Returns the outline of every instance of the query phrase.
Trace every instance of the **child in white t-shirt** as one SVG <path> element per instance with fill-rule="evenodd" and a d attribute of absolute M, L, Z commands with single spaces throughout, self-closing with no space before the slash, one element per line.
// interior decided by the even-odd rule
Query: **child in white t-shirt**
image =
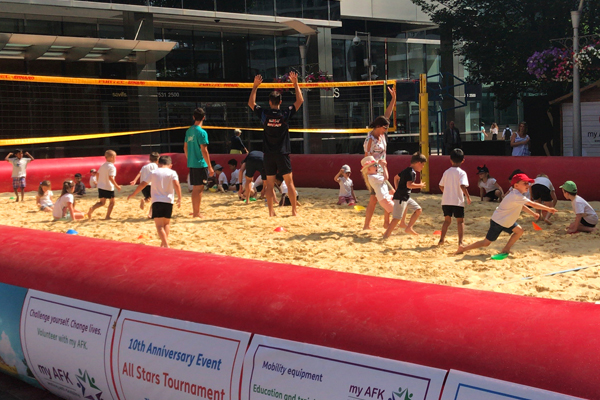
<path fill-rule="evenodd" d="M 149 181 L 145 181 L 141 182 L 132 194 L 128 196 L 128 201 L 147 186 L 151 184 L 152 214 L 159 237 L 161 240 L 161 247 L 169 248 L 168 239 L 173 208 L 173 204 L 175 203 L 174 194 L 177 193 L 177 207 L 180 208 L 182 195 L 178 175 L 172 168 L 172 160 L 170 156 L 161 156 L 158 161 L 158 168 L 151 172 Z"/>
<path fill-rule="evenodd" d="M 231 159 L 228 161 L 228 165 L 230 169 L 231 173 L 231 177 L 229 181 L 229 185 L 231 186 L 233 191 L 236 192 L 240 190 L 239 174 L 239 170 L 237 167 L 238 163 L 236 159 Z"/>
<path fill-rule="evenodd" d="M 16 149 L 14 153 L 9 153 L 4 159 L 9 162 L 13 166 L 12 177 L 13 188 L 15 193 L 15 201 L 18 202 L 19 200 L 19 188 L 21 193 L 21 201 L 24 201 L 24 190 L 26 186 L 26 169 L 28 164 L 35 159 L 27 152 L 23 153 L 22 149 Z M 23 157 L 24 154 L 29 157 Z M 10 156 L 14 155 L 14 157 Z"/>
<path fill-rule="evenodd" d="M 351 170 L 349 165 L 343 165 L 339 172 L 335 175 L 334 179 L 340 186 L 337 206 L 338 205 L 346 204 L 351 206 L 356 204 L 356 198 L 353 189 L 353 182 L 350 178 Z"/>
<path fill-rule="evenodd" d="M 485 201 L 487 202 L 491 201 L 500 200 L 504 197 L 504 193 L 502 187 L 497 183 L 496 179 L 491 177 L 489 173 L 489 169 L 484 165 L 480 167 L 477 167 L 479 179 L 478 186 L 480 189 L 480 195 L 481 201 Z"/>
<path fill-rule="evenodd" d="M 90 188 L 97 188 L 97 178 L 98 180 L 97 170 L 95 169 L 91 169 L 90 172 L 90 178 L 89 182 Z"/>
<path fill-rule="evenodd" d="M 278 204 L 280 206 L 291 206 L 291 202 L 288 196 L 288 187 L 282 175 L 277 173 L 275 180 L 275 188 L 281 192 L 282 196 Z M 296 191 L 296 205 L 300 205 L 298 202 L 299 196 L 298 191 Z M 255 181 L 255 190 L 258 191 L 257 185 Z"/>
<path fill-rule="evenodd" d="M 549 207 L 555 207 L 558 201 L 555 189 L 547 175 L 543 174 L 538 174 L 534 182 L 530 187 L 529 198 L 533 201 L 541 203 Z M 546 224 L 550 225 L 553 223 L 549 220 L 552 214 L 542 211 L 539 219 L 543 219 Z"/>
<path fill-rule="evenodd" d="M 577 193 L 577 185 L 572 181 L 567 181 L 560 187 L 563 191 L 563 194 L 566 199 L 571 201 L 574 213 L 575 213 L 575 219 L 567 228 L 567 233 L 586 232 L 594 232 L 599 219 L 595 210 L 582 198 Z"/>
<path fill-rule="evenodd" d="M 519 217 L 522 210 L 527 212 L 539 219 L 539 214 L 524 206 L 532 207 L 536 209 L 555 213 L 557 210 L 538 203 L 534 203 L 523 195 L 529 190 L 529 185 L 535 181 L 524 174 L 516 174 L 512 179 L 511 184 L 515 189 L 505 196 L 493 214 L 490 223 L 490 227 L 484 239 L 467 246 L 459 245 L 456 254 L 460 254 L 466 251 L 488 246 L 497 239 L 501 232 L 507 232 L 511 235 L 507 243 L 501 251 L 501 253 L 509 254 L 511 248 L 522 235 L 524 231 L 516 222 Z"/>
<path fill-rule="evenodd" d="M 229 186 L 226 174 L 223 172 L 223 168 L 220 164 L 216 164 L 213 169 L 214 169 L 217 179 L 217 190 L 220 192 L 224 192 L 228 190 Z"/>
<path fill-rule="evenodd" d="M 471 200 L 467 189 L 469 185 L 467 174 L 460 167 L 464 161 L 464 152 L 460 149 L 453 149 L 450 154 L 450 159 L 452 167 L 445 171 L 439 184 L 440 189 L 442 192 L 442 208 L 444 216 L 444 221 L 438 246 L 443 244 L 448 229 L 451 224 L 453 215 L 456 218 L 458 234 L 458 244 L 463 246 L 465 197 L 467 200 L 467 204 L 471 205 Z"/>
<path fill-rule="evenodd" d="M 387 162 L 383 159 L 377 160 L 372 156 L 367 156 L 362 159 L 361 162 L 362 167 L 361 172 L 368 189 L 374 191 L 379 204 L 384 208 L 385 214 L 385 221 L 389 220 L 389 215 L 393 210 L 394 204 L 386 182 L 389 178 L 387 167 Z M 383 175 L 378 174 L 378 164 L 382 169 Z"/>
<path fill-rule="evenodd" d="M 116 161 L 117 155 L 115 151 L 111 150 L 107 150 L 105 153 L 106 162 L 99 168 L 98 175 L 98 202 L 93 205 L 89 210 L 87 214 L 91 221 L 93 212 L 97 209 L 105 205 L 108 199 L 108 203 L 107 213 L 105 219 L 107 220 L 111 219 L 111 215 L 115 202 L 115 188 L 120 191 L 122 187 L 116 183 L 116 168 L 114 164 Z"/>
<path fill-rule="evenodd" d="M 62 220 L 62 219 L 74 221 L 79 219 L 83 219 L 86 215 L 82 212 L 74 209 L 74 197 L 73 193 L 75 189 L 74 181 L 64 181 L 62 190 L 61 195 L 57 200 L 53 208 L 53 214 L 54 220 Z"/>
<path fill-rule="evenodd" d="M 41 182 L 39 186 L 37 194 L 36 199 L 41 211 L 49 212 L 53 212 L 53 204 L 52 200 L 53 192 L 50 190 L 51 186 L 51 181 L 46 180 Z"/>
<path fill-rule="evenodd" d="M 130 184 L 135 185 L 139 177 L 140 179 L 140 184 L 143 182 L 150 182 L 151 173 L 158 168 L 158 162 L 160 155 L 158 152 L 152 152 L 149 156 L 149 163 L 143 166 L 138 174 Z M 143 210 L 146 203 L 150 202 L 151 198 L 151 184 L 145 186 L 142 191 L 143 197 L 140 202 L 140 209 Z M 148 216 L 151 218 L 151 215 Z"/>

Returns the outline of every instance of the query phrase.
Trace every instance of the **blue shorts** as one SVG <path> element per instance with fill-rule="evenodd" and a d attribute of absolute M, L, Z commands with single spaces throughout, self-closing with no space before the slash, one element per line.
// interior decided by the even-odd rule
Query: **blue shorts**
<path fill-rule="evenodd" d="M 19 177 L 15 178 L 12 178 L 13 183 L 13 187 L 15 190 L 19 188 L 25 188 L 26 186 L 26 181 L 25 177 Z"/>
<path fill-rule="evenodd" d="M 496 240 L 499 237 L 500 233 L 505 232 L 511 234 L 513 233 L 513 229 L 519 225 L 515 222 L 511 227 L 507 228 L 500 225 L 494 221 L 490 219 L 490 227 L 486 235 L 486 239 L 492 242 Z"/>

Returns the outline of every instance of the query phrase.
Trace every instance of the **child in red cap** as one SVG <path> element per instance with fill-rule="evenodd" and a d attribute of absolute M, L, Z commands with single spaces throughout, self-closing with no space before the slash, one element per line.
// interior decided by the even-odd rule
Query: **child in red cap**
<path fill-rule="evenodd" d="M 516 222 L 519 217 L 522 209 L 533 215 L 536 219 L 540 216 L 525 205 L 540 210 L 555 213 L 556 209 L 529 200 L 524 195 L 529 189 L 529 185 L 535 181 L 524 174 L 515 174 L 511 180 L 511 184 L 514 189 L 507 194 L 494 212 L 490 221 L 490 227 L 485 238 L 468 246 L 459 245 L 456 254 L 460 254 L 466 251 L 488 246 L 498 238 L 501 232 L 506 232 L 511 234 L 509 240 L 500 253 L 510 253 L 511 248 L 522 235 L 524 231 Z"/>

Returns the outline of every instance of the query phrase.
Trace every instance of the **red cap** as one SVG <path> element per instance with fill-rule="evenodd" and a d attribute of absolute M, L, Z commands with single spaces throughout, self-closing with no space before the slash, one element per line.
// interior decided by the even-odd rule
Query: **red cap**
<path fill-rule="evenodd" d="M 511 185 L 513 185 L 521 181 L 524 181 L 529 183 L 533 183 L 534 181 L 534 180 L 530 178 L 525 174 L 517 174 L 515 175 L 514 175 L 511 181 Z"/>

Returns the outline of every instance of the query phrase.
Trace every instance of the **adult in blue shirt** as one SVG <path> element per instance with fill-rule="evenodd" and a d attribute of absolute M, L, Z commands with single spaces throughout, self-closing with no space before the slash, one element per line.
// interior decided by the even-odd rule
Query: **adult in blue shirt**
<path fill-rule="evenodd" d="M 190 184 L 193 185 L 192 197 L 193 217 L 198 219 L 203 217 L 200 213 L 200 209 L 202 194 L 208 177 L 214 175 L 214 171 L 211 165 L 207 146 L 209 144 L 207 132 L 201 127 L 205 118 L 205 111 L 201 108 L 197 108 L 193 113 L 194 123 L 186 132 L 184 146 L 184 150 L 187 160 L 187 165 L 190 170 Z"/>
<path fill-rule="evenodd" d="M 264 161 L 264 167 L 267 178 L 265 190 L 270 216 L 276 216 L 274 209 L 275 194 L 274 190 L 276 174 L 281 174 L 288 188 L 288 195 L 291 203 L 293 216 L 297 216 L 296 203 L 297 193 L 293 181 L 290 157 L 291 147 L 288 120 L 296 113 L 303 103 L 303 96 L 298 84 L 298 74 L 292 71 L 288 76 L 294 87 L 296 99 L 294 104 L 283 110 L 281 108 L 282 98 L 280 93 L 276 91 L 271 92 L 269 96 L 269 110 L 264 109 L 256 104 L 256 92 L 263 80 L 261 75 L 255 76 L 253 87 L 249 98 L 248 105 L 260 119 L 264 129 L 263 143 Z"/>

